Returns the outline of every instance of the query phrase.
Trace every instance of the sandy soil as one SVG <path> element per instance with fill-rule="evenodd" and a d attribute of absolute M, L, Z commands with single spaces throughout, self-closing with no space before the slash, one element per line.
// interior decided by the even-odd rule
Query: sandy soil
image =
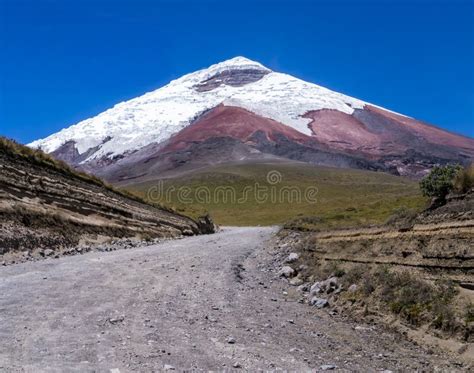
<path fill-rule="evenodd" d="M 119 372 L 197 369 L 208 370 L 288 370 L 301 371 L 331 369 L 346 371 L 463 371 L 462 367 L 448 358 L 426 350 L 378 327 L 361 325 L 299 303 L 296 296 L 284 281 L 278 279 L 273 264 L 272 250 L 265 249 L 265 243 L 275 234 L 276 228 L 227 228 L 215 235 L 192 237 L 131 250 L 88 254 L 19 264 L 0 268 L 0 372 Z"/>

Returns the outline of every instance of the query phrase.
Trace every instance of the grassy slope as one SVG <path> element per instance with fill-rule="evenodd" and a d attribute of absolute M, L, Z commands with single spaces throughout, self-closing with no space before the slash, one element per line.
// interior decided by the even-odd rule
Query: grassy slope
<path fill-rule="evenodd" d="M 303 191 L 308 187 L 318 187 L 317 203 L 291 202 L 286 198 L 274 204 L 271 200 L 258 205 L 252 193 L 245 203 L 224 202 L 221 198 L 208 204 L 202 204 L 194 200 L 191 204 L 179 202 L 176 193 L 171 193 L 170 201 L 162 195 L 157 202 L 167 205 L 192 216 L 196 216 L 206 211 L 210 212 L 218 224 L 227 225 L 262 225 L 279 224 L 295 219 L 299 220 L 293 224 L 299 228 L 308 229 L 373 224 L 382 223 L 397 209 L 401 207 L 420 209 L 426 204 L 419 191 L 417 183 L 406 179 L 386 174 L 357 170 L 317 167 L 300 163 L 259 163 L 255 164 L 238 164 L 212 167 L 164 181 L 164 192 L 172 186 L 176 188 L 184 186 L 191 188 L 191 197 L 198 187 L 206 186 L 213 196 L 217 186 L 229 186 L 235 188 L 237 198 L 242 197 L 244 188 L 258 183 L 263 186 L 272 187 L 266 180 L 268 172 L 276 170 L 282 175 L 282 181 L 276 185 L 277 196 L 281 187 L 296 187 Z M 129 186 L 128 189 L 146 199 L 149 188 L 157 185 L 157 180 Z"/>

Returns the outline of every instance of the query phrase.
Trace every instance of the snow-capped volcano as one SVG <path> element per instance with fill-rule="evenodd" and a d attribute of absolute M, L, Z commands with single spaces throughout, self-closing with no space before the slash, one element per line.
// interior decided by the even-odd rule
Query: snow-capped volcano
<path fill-rule="evenodd" d="M 245 108 L 256 114 L 273 119 L 290 126 L 305 134 L 312 134 L 307 124 L 312 120 L 302 117 L 307 111 L 327 108 L 351 114 L 355 108 L 363 108 L 364 102 L 303 81 L 286 74 L 274 72 L 260 64 L 243 57 L 237 57 L 184 76 L 159 89 L 134 99 L 120 103 L 93 118 L 87 119 L 48 137 L 28 144 L 33 147 L 40 147 L 47 152 L 53 152 L 69 141 L 74 141 L 80 155 L 92 148 L 100 145 L 98 150 L 86 158 L 83 162 L 102 156 L 110 157 L 140 148 L 151 143 L 164 141 L 187 126 L 202 113 L 220 104 Z M 250 72 L 259 80 L 252 82 L 226 82 L 226 74 L 231 74 L 244 76 Z M 202 90 L 211 80 L 217 87 L 211 90 Z"/>
<path fill-rule="evenodd" d="M 386 135 L 398 132 L 404 139 L 410 132 L 415 139 L 450 148 L 448 153 L 430 154 L 441 159 L 452 159 L 452 147 L 457 148 L 454 152 L 468 152 L 474 148 L 472 140 L 448 133 L 362 101 L 269 69 L 261 64 L 243 57 L 236 57 L 187 75 L 173 81 L 161 88 L 117 105 L 94 117 L 80 122 L 44 139 L 32 142 L 29 146 L 42 149 L 73 164 L 101 174 L 103 170 L 87 165 L 98 164 L 104 167 L 152 145 L 160 145 L 166 149 L 178 149 L 168 144 L 173 142 L 175 137 L 181 138 L 179 148 L 186 147 L 186 139 L 178 135 L 189 126 L 195 127 L 208 112 L 217 108 L 238 108 L 248 113 L 231 116 L 238 121 L 222 127 L 222 118 L 216 118 L 215 127 L 221 129 L 219 133 L 213 132 L 213 137 L 229 137 L 237 139 L 247 145 L 253 133 L 247 133 L 245 138 L 227 133 L 231 125 L 245 127 L 251 117 L 274 121 L 266 123 L 266 127 L 275 128 L 274 123 L 288 127 L 293 135 L 285 134 L 290 139 L 299 138 L 298 144 L 315 150 L 343 152 L 347 156 L 358 156 L 376 158 L 388 155 L 399 155 L 409 149 L 406 143 L 392 144 L 398 139 Z M 208 139 L 203 131 L 189 131 L 193 136 L 188 145 Z M 206 131 L 215 128 L 207 124 Z M 275 132 L 264 130 L 267 134 Z M 198 141 L 195 136 L 200 132 Z"/>

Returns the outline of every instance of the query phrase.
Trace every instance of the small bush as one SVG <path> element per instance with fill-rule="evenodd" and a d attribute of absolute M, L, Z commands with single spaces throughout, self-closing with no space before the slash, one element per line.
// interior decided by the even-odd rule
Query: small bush
<path fill-rule="evenodd" d="M 469 303 L 466 307 L 465 311 L 464 320 L 467 325 L 471 323 L 474 323 L 474 303 Z"/>
<path fill-rule="evenodd" d="M 347 288 L 353 284 L 357 283 L 362 279 L 364 275 L 371 268 L 367 268 L 367 266 L 358 265 L 354 265 L 356 266 L 353 266 L 347 270 L 342 278 L 343 283 L 345 286 Z"/>
<path fill-rule="evenodd" d="M 344 269 L 341 268 L 341 266 L 340 262 L 336 261 L 330 261 L 327 265 L 322 268 L 320 275 L 324 279 L 328 278 L 330 276 L 342 277 L 345 273 Z"/>
<path fill-rule="evenodd" d="M 347 271 L 347 279 L 343 277 L 344 283 L 359 283 L 362 294 L 366 296 L 373 295 L 386 305 L 390 311 L 413 325 L 420 325 L 424 322 L 430 323 L 433 327 L 446 331 L 453 332 L 460 328 L 450 303 L 457 293 L 457 289 L 451 281 L 439 281 L 433 284 L 421 279 L 407 271 L 400 272 L 391 270 L 386 266 L 381 266 L 374 271 L 357 269 Z"/>
<path fill-rule="evenodd" d="M 293 219 L 289 221 L 284 224 L 284 229 L 304 231 L 307 230 L 317 231 L 313 228 L 326 222 L 326 219 L 323 217 L 315 216 L 312 216 L 308 217 L 302 217 Z"/>
<path fill-rule="evenodd" d="M 474 188 L 474 163 L 469 166 L 459 171 L 456 175 L 453 182 L 454 190 L 458 193 L 465 193 Z"/>
<path fill-rule="evenodd" d="M 433 306 L 432 312 L 434 317 L 434 321 L 432 322 L 432 326 L 437 329 L 439 329 L 447 332 L 454 333 L 460 326 L 456 319 L 455 313 L 451 307 L 444 303 L 437 302 Z"/>
<path fill-rule="evenodd" d="M 403 206 L 394 211 L 390 217 L 387 220 L 385 224 L 393 226 L 393 225 L 398 226 L 410 226 L 418 215 L 417 211 L 415 209 L 411 209 Z"/>
<path fill-rule="evenodd" d="M 376 289 L 376 287 L 373 277 L 370 276 L 370 274 L 366 274 L 362 279 L 361 286 L 362 293 L 366 296 L 368 296 L 373 293 Z"/>
<path fill-rule="evenodd" d="M 430 173 L 421 180 L 420 184 L 420 188 L 423 195 L 429 197 L 434 197 L 444 199 L 448 193 L 452 191 L 454 187 L 454 180 L 456 176 L 463 168 L 459 165 L 448 165 L 444 166 L 438 166 L 433 168 Z"/>

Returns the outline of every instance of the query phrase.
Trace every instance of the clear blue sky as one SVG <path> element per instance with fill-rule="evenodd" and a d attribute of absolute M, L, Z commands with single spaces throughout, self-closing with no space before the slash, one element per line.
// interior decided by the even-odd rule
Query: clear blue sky
<path fill-rule="evenodd" d="M 242 55 L 261 62 L 269 67 L 466 135 L 474 136 L 474 1 L 438 1 L 294 1 L 241 1 L 47 0 L 0 0 L 0 133 L 25 143 L 46 136 L 62 128 L 99 113 L 117 103 L 155 89 L 184 74 L 237 55 Z"/>

